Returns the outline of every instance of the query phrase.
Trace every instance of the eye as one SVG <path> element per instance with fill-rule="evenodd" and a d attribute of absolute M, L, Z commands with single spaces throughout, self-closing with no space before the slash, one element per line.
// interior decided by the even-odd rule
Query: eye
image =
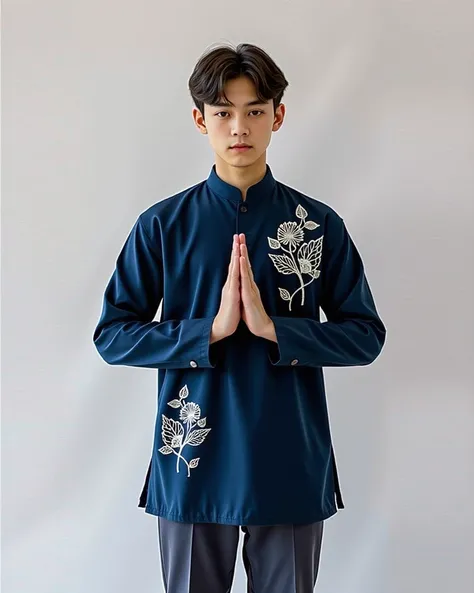
<path fill-rule="evenodd" d="M 253 110 L 249 113 L 253 113 L 262 114 L 265 113 L 261 110 Z"/>
<path fill-rule="evenodd" d="M 223 116 L 227 115 L 227 112 L 221 111 L 222 112 L 218 112 L 214 115 L 217 116 L 219 116 L 223 114 L 225 115 Z"/>

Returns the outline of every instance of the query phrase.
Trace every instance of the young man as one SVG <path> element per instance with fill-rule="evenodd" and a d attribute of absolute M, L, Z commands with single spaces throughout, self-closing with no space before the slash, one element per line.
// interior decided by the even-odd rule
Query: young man
<path fill-rule="evenodd" d="M 244 531 L 243 558 L 251 593 L 311 593 L 317 578 L 324 521 L 343 507 L 329 425 L 322 367 L 368 365 L 380 354 L 387 333 L 376 309 L 360 256 L 341 217 L 327 205 L 277 181 L 265 159 L 271 137 L 282 125 L 286 110 L 281 101 L 288 82 L 274 61 L 260 48 L 243 43 L 236 48 L 217 47 L 200 58 L 189 81 L 195 124 L 200 132 L 208 135 L 216 160 L 207 179 L 149 207 L 139 215 L 117 259 L 115 269 L 105 291 L 102 314 L 94 334 L 94 343 L 106 363 L 158 369 L 158 410 L 152 453 L 139 505 L 158 520 L 163 577 L 167 593 L 227 593 L 232 585 L 239 532 Z M 161 320 L 153 320 L 161 301 Z M 320 307 L 328 320 L 320 321 Z"/>

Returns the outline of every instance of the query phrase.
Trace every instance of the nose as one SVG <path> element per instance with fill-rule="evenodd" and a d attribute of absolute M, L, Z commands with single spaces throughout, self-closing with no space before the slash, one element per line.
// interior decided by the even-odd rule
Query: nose
<path fill-rule="evenodd" d="M 232 135 L 240 137 L 243 136 L 248 136 L 249 131 L 247 123 L 244 116 L 236 116 L 232 122 Z"/>

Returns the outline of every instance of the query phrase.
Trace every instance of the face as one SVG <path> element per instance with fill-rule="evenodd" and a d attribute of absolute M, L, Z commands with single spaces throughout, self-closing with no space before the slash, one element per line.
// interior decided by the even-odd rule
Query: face
<path fill-rule="evenodd" d="M 225 95 L 233 106 L 215 105 L 204 104 L 204 118 L 198 109 L 193 109 L 193 116 L 198 129 L 209 136 L 209 140 L 217 158 L 221 159 L 230 166 L 243 167 L 251 166 L 260 159 L 266 159 L 266 150 L 270 143 L 272 133 L 278 130 L 283 122 L 286 107 L 280 103 L 275 113 L 272 100 L 266 103 L 259 103 L 257 99 L 254 84 L 246 77 L 241 77 L 228 82 L 225 87 Z M 237 144 L 246 144 L 250 148 L 238 149 Z"/>

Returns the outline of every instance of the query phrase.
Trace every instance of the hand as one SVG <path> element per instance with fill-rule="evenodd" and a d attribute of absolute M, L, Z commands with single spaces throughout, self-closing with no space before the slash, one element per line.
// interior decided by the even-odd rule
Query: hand
<path fill-rule="evenodd" d="M 240 306 L 241 301 L 240 288 L 239 249 L 239 238 L 235 233 L 233 242 L 231 260 L 228 269 L 228 275 L 225 283 L 222 289 L 220 308 L 214 320 L 213 325 L 211 330 L 210 343 L 218 341 L 229 336 L 234 333 L 241 319 Z"/>
<path fill-rule="evenodd" d="M 240 273 L 242 318 L 252 333 L 259 337 L 262 337 L 277 342 L 274 324 L 271 318 L 268 316 L 262 303 L 259 289 L 255 282 L 249 259 L 244 233 L 239 235 L 240 249 Z"/>

